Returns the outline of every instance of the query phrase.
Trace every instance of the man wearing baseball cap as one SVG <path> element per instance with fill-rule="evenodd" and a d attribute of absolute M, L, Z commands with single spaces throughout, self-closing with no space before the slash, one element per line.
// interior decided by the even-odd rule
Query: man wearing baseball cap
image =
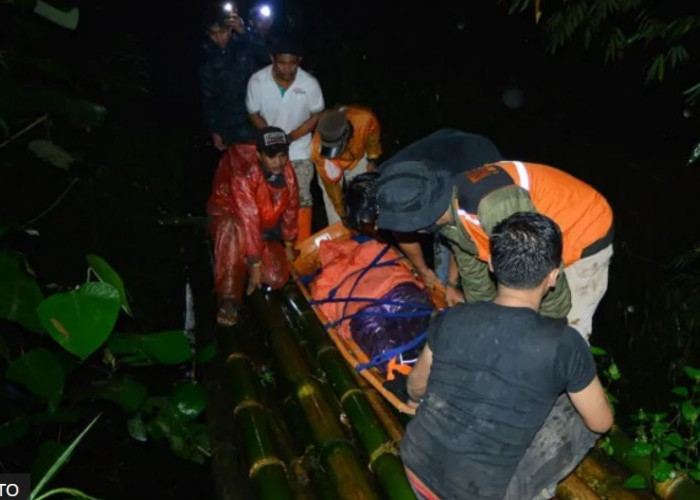
<path fill-rule="evenodd" d="M 380 126 L 376 115 L 368 108 L 360 106 L 341 106 L 341 107 L 324 112 L 319 121 L 312 140 L 311 149 L 312 157 L 318 176 L 319 184 L 322 190 L 329 226 L 347 215 L 343 201 L 343 184 L 368 171 L 375 171 L 377 162 L 382 153 L 380 141 Z"/>
<path fill-rule="evenodd" d="M 219 324 L 229 326 L 236 323 L 247 276 L 248 280 L 247 295 L 263 284 L 276 288 L 282 287 L 289 277 L 289 263 L 296 257 L 293 247 L 298 231 L 299 190 L 295 174 L 288 157 L 289 141 L 284 131 L 276 127 L 266 127 L 257 132 L 255 145 L 237 144 L 230 147 L 223 156 L 215 174 L 212 193 L 207 204 L 207 214 L 212 217 L 211 231 L 214 242 L 215 262 L 215 286 L 219 307 L 217 318 Z"/>

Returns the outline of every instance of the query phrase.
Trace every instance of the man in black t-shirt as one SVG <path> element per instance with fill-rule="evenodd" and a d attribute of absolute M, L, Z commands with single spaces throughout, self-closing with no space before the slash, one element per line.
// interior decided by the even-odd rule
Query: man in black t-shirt
<path fill-rule="evenodd" d="M 525 500 L 550 495 L 554 486 L 574 468 L 595 441 L 596 433 L 606 432 L 612 425 L 613 417 L 598 377 L 593 359 L 585 340 L 563 321 L 543 317 L 537 313 L 542 298 L 556 281 L 561 261 L 562 244 L 561 233 L 555 223 L 539 213 L 516 213 L 496 226 L 491 237 L 491 267 L 499 284 L 495 301 L 456 305 L 430 325 L 427 344 L 409 376 L 408 391 L 412 401 L 420 402 L 415 418 L 409 423 L 400 450 L 412 485 L 421 498 L 457 498 L 487 500 Z"/>

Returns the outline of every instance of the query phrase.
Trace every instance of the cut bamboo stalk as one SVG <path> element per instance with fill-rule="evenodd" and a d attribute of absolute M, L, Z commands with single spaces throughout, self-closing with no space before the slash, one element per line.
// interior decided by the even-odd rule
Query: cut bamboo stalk
<path fill-rule="evenodd" d="M 623 487 L 625 479 L 613 474 L 594 458 L 592 454 L 589 454 L 575 471 L 575 475 L 585 482 L 591 490 L 595 491 L 601 498 L 613 498 L 616 500 L 637 500 L 641 497 L 634 491 Z"/>
<path fill-rule="evenodd" d="M 315 348 L 318 361 L 358 436 L 369 459 L 369 466 L 378 476 L 387 496 L 392 499 L 413 499 L 414 494 L 406 477 L 402 463 L 397 453 L 396 444 L 375 414 L 371 405 L 363 390 L 358 387 L 344 360 L 327 336 L 320 323 L 303 296 L 296 287 L 288 287 L 282 292 L 295 313 L 299 314 L 297 318 L 300 328 L 300 334 Z M 386 422 L 393 426 L 399 425 L 385 416 Z M 393 434 L 403 434 L 394 427 Z"/>
<path fill-rule="evenodd" d="M 350 443 L 346 439 L 340 425 L 339 416 L 325 399 L 317 381 L 313 376 L 295 340 L 285 319 L 281 301 L 272 294 L 266 296 L 261 293 L 254 293 L 250 302 L 256 317 L 262 321 L 269 335 L 270 344 L 285 378 L 291 387 L 296 401 L 302 409 L 308 423 L 322 463 L 330 475 L 339 498 L 350 499 L 374 499 L 379 497 L 369 482 Z"/>
<path fill-rule="evenodd" d="M 250 467 L 249 476 L 256 490 L 258 498 L 274 500 L 281 499 L 293 499 L 294 495 L 288 482 L 284 462 L 277 456 L 263 405 L 260 403 L 255 386 L 255 380 L 250 361 L 238 348 L 234 329 L 219 337 L 226 339 L 229 354 L 226 361 L 229 374 L 233 381 L 232 387 L 234 408 L 233 417 L 242 437 Z"/>
<path fill-rule="evenodd" d="M 579 477 L 574 474 L 571 474 L 562 482 L 557 486 L 557 498 L 561 500 L 599 500 L 600 497 L 585 484 Z"/>

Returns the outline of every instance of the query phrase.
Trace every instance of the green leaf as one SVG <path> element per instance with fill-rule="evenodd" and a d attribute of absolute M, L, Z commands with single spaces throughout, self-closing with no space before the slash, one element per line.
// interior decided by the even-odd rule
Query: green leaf
<path fill-rule="evenodd" d="M 31 392 L 41 398 L 48 400 L 51 407 L 56 408 L 63 392 L 64 382 L 64 371 L 52 352 L 43 348 L 38 348 L 26 352 L 9 365 L 6 372 L 6 377 L 10 380 L 23 384 Z"/>
<path fill-rule="evenodd" d="M 47 140 L 34 140 L 29 143 L 28 147 L 36 157 L 51 164 L 56 167 L 63 170 L 68 170 L 75 160 L 70 154 L 51 141 Z"/>
<path fill-rule="evenodd" d="M 670 391 L 674 394 L 683 398 L 688 397 L 689 393 L 687 388 L 683 387 L 675 387 Z"/>
<path fill-rule="evenodd" d="M 41 289 L 34 278 L 28 275 L 25 269 L 23 256 L 14 252 L 0 252 L 0 301 L 0 317 L 16 322 L 29 330 L 36 332 L 42 332 L 42 327 L 36 312 L 36 308 L 43 299 Z"/>
<path fill-rule="evenodd" d="M 672 464 L 665 460 L 662 460 L 654 466 L 651 473 L 655 480 L 659 482 L 662 482 L 674 477 L 675 475 L 674 469 Z"/>
<path fill-rule="evenodd" d="M 31 474 L 32 482 L 38 481 L 51 467 L 64 452 L 67 448 L 67 445 L 52 440 L 42 442 L 31 467 Z"/>
<path fill-rule="evenodd" d="M 611 363 L 608 370 L 609 375 L 612 380 L 619 380 L 621 376 L 621 374 L 618 367 L 615 363 Z"/>
<path fill-rule="evenodd" d="M 687 166 L 693 163 L 698 160 L 699 157 L 700 159 L 700 142 L 698 142 L 692 152 L 687 162 Z"/>
<path fill-rule="evenodd" d="M 107 346 L 115 356 L 126 355 L 124 362 L 135 365 L 148 365 L 156 363 L 167 364 L 175 364 L 191 360 L 190 346 L 184 330 L 172 330 L 157 333 L 145 334 L 124 334 L 116 333 L 109 340 Z"/>
<path fill-rule="evenodd" d="M 69 460 L 72 453 L 75 448 L 97 421 L 101 415 L 97 415 L 81 433 L 68 447 L 61 455 L 42 478 L 31 493 L 30 496 L 30 500 L 35 500 L 44 487 L 53 477 L 64 464 Z"/>
<path fill-rule="evenodd" d="M 175 386 L 173 393 L 173 401 L 178 410 L 187 418 L 193 420 L 206 408 L 206 397 L 204 389 L 198 384 L 194 382 L 190 382 Z"/>
<path fill-rule="evenodd" d="M 20 417 L 11 421 L 0 424 L 0 447 L 8 446 L 23 438 L 29 430 L 30 426 L 29 418 L 25 417 Z"/>
<path fill-rule="evenodd" d="M 110 380 L 102 383 L 91 391 L 91 396 L 94 398 L 105 399 L 113 402 L 120 406 L 123 411 L 130 413 L 139 409 L 147 397 L 147 389 L 145 385 L 129 377 L 123 377 Z"/>
<path fill-rule="evenodd" d="M 689 366 L 685 366 L 683 369 L 686 374 L 692 379 L 696 382 L 700 382 L 700 369 L 697 369 Z"/>
<path fill-rule="evenodd" d="M 646 482 L 644 476 L 637 474 L 635 474 L 628 478 L 623 485 L 624 488 L 633 489 L 642 489 L 646 488 Z"/>
<path fill-rule="evenodd" d="M 638 458 L 642 458 L 650 456 L 653 450 L 653 446 L 649 443 L 635 442 L 632 446 L 629 451 L 629 456 Z"/>
<path fill-rule="evenodd" d="M 696 407 L 689 401 L 683 401 L 681 405 L 681 413 L 684 419 L 689 422 L 693 422 L 697 420 L 699 411 L 697 407 Z"/>
<path fill-rule="evenodd" d="M 692 479 L 697 482 L 698 481 L 700 481 L 700 471 L 690 471 L 689 474 Z"/>
<path fill-rule="evenodd" d="M 137 413 L 127 421 L 127 428 L 130 436 L 137 441 L 143 442 L 147 442 L 147 426 L 143 423 L 142 413 Z"/>
<path fill-rule="evenodd" d="M 105 260 L 98 256 L 93 254 L 88 254 L 86 257 L 88 264 L 100 281 L 108 283 L 114 287 L 118 291 L 121 303 L 121 306 L 128 315 L 133 317 L 132 311 L 128 303 L 124 283 L 119 275 Z"/>
<path fill-rule="evenodd" d="M 595 356 L 602 356 L 607 354 L 607 352 L 605 349 L 595 346 L 591 345 L 590 348 L 591 353 Z"/>
<path fill-rule="evenodd" d="M 111 333 L 118 316 L 120 304 L 118 291 L 108 283 L 87 283 L 78 290 L 53 295 L 42 302 L 37 309 L 42 324 L 52 337 L 66 350 L 84 360 L 101 346 Z"/>
<path fill-rule="evenodd" d="M 208 343 L 196 352 L 195 359 L 198 363 L 205 363 L 211 360 L 215 357 L 216 353 L 216 343 L 212 341 Z"/>

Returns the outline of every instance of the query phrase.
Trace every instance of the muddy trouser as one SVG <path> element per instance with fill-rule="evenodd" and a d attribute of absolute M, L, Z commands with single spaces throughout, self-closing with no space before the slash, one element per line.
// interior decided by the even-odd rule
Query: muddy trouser
<path fill-rule="evenodd" d="M 331 185 L 331 189 L 342 191 L 334 193 L 335 197 L 342 199 L 342 195 L 343 183 L 348 183 L 357 176 L 363 173 L 367 172 L 367 168 L 368 162 L 366 154 L 351 171 L 346 169 L 343 173 L 343 177 L 338 182 Z M 331 199 L 327 191 L 327 187 L 324 183 L 320 174 L 318 174 L 318 183 L 323 194 L 323 199 L 328 221 L 328 225 L 330 225 L 341 220 L 341 218 L 338 214 Z"/>
<path fill-rule="evenodd" d="M 314 168 L 313 162 L 309 159 L 303 159 L 299 160 L 293 160 L 291 163 L 296 175 L 299 188 L 299 194 L 300 208 L 310 207 L 312 206 L 311 183 L 313 178 Z"/>
<path fill-rule="evenodd" d="M 239 305 L 242 299 L 248 270 L 246 262 L 245 247 L 246 229 L 240 218 L 233 214 L 212 215 L 211 231 L 214 243 L 215 265 L 215 286 L 218 302 L 224 298 L 231 299 Z M 286 258 L 284 247 L 281 243 L 273 241 L 263 241 L 261 260 L 262 270 L 262 282 L 276 289 L 284 285 L 289 277 L 289 264 Z"/>
<path fill-rule="evenodd" d="M 504 500 L 540 500 L 549 499 L 555 496 L 557 484 L 567 476 L 581 461 L 600 436 L 587 428 L 566 394 L 561 394 L 549 414 L 519 463 L 514 476 L 511 480 Z"/>
<path fill-rule="evenodd" d="M 592 320 L 596 309 L 607 289 L 609 264 L 613 253 L 612 245 L 608 245 L 597 253 L 580 259 L 564 269 L 571 293 L 571 309 L 567 316 L 568 324 L 579 332 L 587 341 L 592 331 Z"/>

